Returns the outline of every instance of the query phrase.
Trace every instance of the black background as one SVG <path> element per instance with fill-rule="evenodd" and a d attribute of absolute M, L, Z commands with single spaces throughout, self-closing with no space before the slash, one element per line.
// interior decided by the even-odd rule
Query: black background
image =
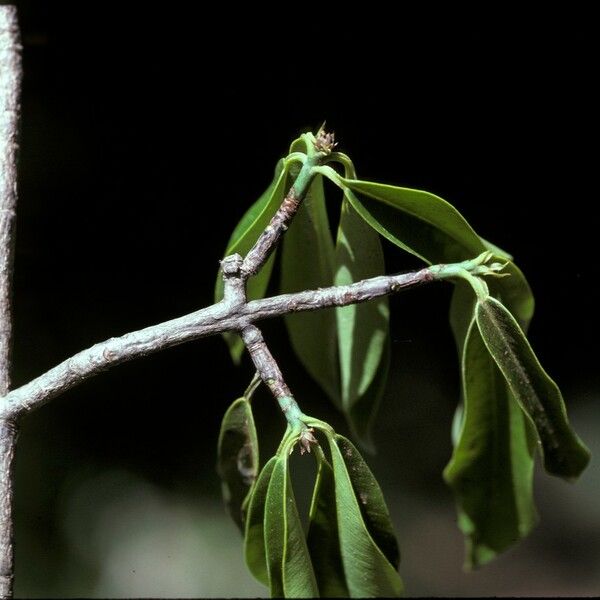
<path fill-rule="evenodd" d="M 430 190 L 452 202 L 482 235 L 511 252 L 528 277 L 538 302 L 529 336 L 544 366 L 562 387 L 573 414 L 590 406 L 598 387 L 597 326 L 596 108 L 594 54 L 597 46 L 583 15 L 545 14 L 529 20 L 519 14 L 453 15 L 361 14 L 348 19 L 311 12 L 279 20 L 226 7 L 221 15 L 182 6 L 130 8 L 97 4 L 94 10 L 64 4 L 24 2 L 21 7 L 24 66 L 17 245 L 14 287 L 14 385 L 22 384 L 80 349 L 102 339 L 180 315 L 211 303 L 218 261 L 237 219 L 270 181 L 274 164 L 300 132 L 317 128 L 325 118 L 362 178 Z M 66 482 L 116 468 L 125 469 L 169 493 L 217 498 L 218 484 L 213 467 L 218 424 L 227 404 L 242 392 L 252 373 L 247 359 L 238 370 L 230 364 L 224 343 L 215 337 L 119 367 L 77 388 L 25 419 L 18 458 L 17 591 L 88 594 L 92 588 L 65 588 L 65 562 L 74 559 L 61 533 L 59 515 Z M 392 300 L 394 372 L 374 434 L 382 443 L 373 467 L 384 482 L 452 507 L 452 501 L 440 479 L 451 450 L 449 428 L 458 393 L 458 368 L 447 320 L 450 285 L 419 289 Z M 331 419 L 344 432 L 344 427 L 290 354 L 281 322 L 265 323 L 265 333 L 305 411 Z M 267 449 L 284 428 L 268 395 L 261 394 L 257 418 L 269 432 Z M 417 266 L 419 262 L 390 247 L 385 251 L 389 273 Z M 412 593 L 468 593 L 470 587 L 449 588 L 416 578 Z M 600 553 L 598 536 L 584 544 L 590 561 Z M 551 590 L 568 593 L 578 589 L 570 582 Z M 531 580 L 513 593 L 532 593 Z M 566 582 L 573 566 L 563 555 Z M 505 588 L 483 587 L 491 595 Z"/>

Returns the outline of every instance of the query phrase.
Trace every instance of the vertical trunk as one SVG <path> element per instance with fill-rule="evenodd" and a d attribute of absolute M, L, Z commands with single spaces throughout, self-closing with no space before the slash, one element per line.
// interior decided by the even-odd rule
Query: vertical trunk
<path fill-rule="evenodd" d="M 14 571 L 13 546 L 13 524 L 12 509 L 13 487 L 13 463 L 17 434 L 17 427 L 10 421 L 0 420 L 0 598 L 12 598 Z"/>
<path fill-rule="evenodd" d="M 9 390 L 10 382 L 10 351 L 12 322 L 11 315 L 11 283 L 13 260 L 15 213 L 17 193 L 16 160 L 21 72 L 20 51 L 16 8 L 12 6 L 0 6 L 0 403 Z M 16 425 L 12 421 L 0 420 L 0 598 L 12 598 L 13 578 L 13 521 L 12 510 L 13 488 L 12 484 L 14 455 L 17 433 Z"/>

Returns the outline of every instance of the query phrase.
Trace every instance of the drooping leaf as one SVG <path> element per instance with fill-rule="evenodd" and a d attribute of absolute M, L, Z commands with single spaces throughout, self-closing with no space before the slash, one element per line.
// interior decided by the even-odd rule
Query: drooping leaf
<path fill-rule="evenodd" d="M 357 400 L 350 409 L 347 418 L 351 430 L 360 442 L 362 447 L 371 453 L 375 453 L 375 446 L 372 439 L 371 432 L 373 424 L 377 415 L 378 409 L 386 387 L 391 358 L 391 345 L 388 333 L 386 337 L 382 355 L 378 368 L 368 389 Z"/>
<path fill-rule="evenodd" d="M 467 539 L 466 567 L 480 566 L 528 534 L 537 521 L 532 492 L 536 439 L 530 424 L 517 403 L 508 391 L 504 379 L 486 350 L 473 318 L 465 336 L 462 357 L 462 377 L 464 412 L 452 457 L 444 472 L 444 478 L 453 491 L 456 499 L 460 526 Z"/>
<path fill-rule="evenodd" d="M 256 202 L 248 209 L 234 230 L 227 245 L 224 256 L 237 253 L 244 257 L 257 240 L 280 205 L 286 192 L 287 169 L 282 158 L 277 165 L 272 183 Z M 262 298 L 267 288 L 274 264 L 275 254 L 274 252 L 259 273 L 250 279 L 247 284 L 248 299 Z M 242 340 L 237 334 L 227 333 L 223 335 L 229 347 L 232 358 L 235 363 L 239 363 L 244 347 Z M 218 272 L 215 286 L 215 303 L 223 298 L 223 282 L 221 273 Z"/>
<path fill-rule="evenodd" d="M 341 556 L 339 535 L 337 521 L 334 473 L 324 456 L 319 459 L 318 471 L 311 504 L 309 519 L 309 527 L 307 537 L 307 544 L 312 561 L 319 590 L 320 597 L 348 597 L 349 593 L 346 583 L 344 569 Z"/>
<path fill-rule="evenodd" d="M 389 361 L 389 310 L 388 301 L 386 297 L 375 301 L 336 308 L 338 345 L 340 368 L 342 409 L 346 414 L 353 432 L 368 447 L 372 447 L 370 428 L 375 416 L 385 383 Z M 384 274 L 385 270 L 383 254 L 378 234 L 360 218 L 350 204 L 345 199 L 342 205 L 335 252 L 336 266 L 335 285 L 345 285 L 371 277 Z"/>
<path fill-rule="evenodd" d="M 288 293 L 333 285 L 334 275 L 334 249 L 325 204 L 322 177 L 317 176 L 313 182 L 308 193 L 283 239 L 281 282 L 281 292 Z M 286 315 L 285 320 L 292 346 L 299 359 L 309 373 L 335 403 L 339 406 L 339 375 L 336 332 L 336 317 L 334 308 Z"/>
<path fill-rule="evenodd" d="M 264 526 L 266 498 L 270 481 L 276 461 L 276 457 L 272 457 L 264 466 L 252 489 L 246 519 L 245 528 L 244 551 L 245 560 L 249 570 L 257 580 L 268 587 L 269 583 L 265 545 L 265 531 Z"/>
<path fill-rule="evenodd" d="M 478 327 L 484 342 L 503 375 L 511 391 L 536 428 L 543 448 L 544 465 L 547 472 L 568 479 L 577 478 L 589 461 L 589 451 L 574 432 L 569 424 L 564 403 L 559 388 L 543 369 L 518 324 L 509 311 L 492 296 L 483 301 L 478 301 L 476 307 L 476 318 Z"/>
<path fill-rule="evenodd" d="M 328 436 L 334 473 L 337 519 L 342 560 L 349 592 L 351 597 L 396 597 L 402 594 L 403 586 L 402 581 L 396 569 L 385 553 L 391 554 L 394 560 L 393 546 L 390 542 L 389 532 L 393 538 L 393 531 L 385 532 L 386 523 L 390 521 L 380 491 L 370 472 L 357 462 L 358 452 L 341 436 Z M 353 466 L 358 470 L 353 472 Z M 350 448 L 351 455 L 347 456 Z"/>
<path fill-rule="evenodd" d="M 466 536 L 467 546 L 466 567 L 478 566 L 492 559 L 510 545 L 525 537 L 537 520 L 532 496 L 534 453 L 536 437 L 531 425 L 510 393 L 495 363 L 485 348 L 477 330 L 470 328 L 474 318 L 476 297 L 470 285 L 463 281 L 455 283 L 450 310 L 450 322 L 457 346 L 461 367 L 461 400 L 456 409 L 452 425 L 453 457 L 444 472 L 446 481 L 453 490 L 459 517 L 459 525 Z M 488 279 L 489 291 L 506 302 L 525 331 L 533 314 L 534 302 L 530 287 L 521 272 L 512 262 L 503 269 L 511 275 L 500 280 Z M 464 354 L 468 331 L 470 348 L 468 354 Z M 465 408 L 467 394 L 470 408 Z M 497 483 L 488 479 L 498 476 Z M 503 530 L 502 521 L 506 519 L 506 526 Z"/>
<path fill-rule="evenodd" d="M 258 443 L 254 421 L 250 403 L 245 397 L 236 400 L 227 410 L 222 421 L 218 442 L 218 448 L 217 471 L 221 479 L 223 497 L 229 513 L 240 529 L 244 530 L 243 515 L 243 504 L 258 474 L 259 458 Z"/>
<path fill-rule="evenodd" d="M 302 526 L 297 509 L 288 469 L 288 455 L 276 459 L 268 489 L 265 510 L 265 539 L 270 591 L 272 597 L 284 597 L 289 598 L 318 596 L 318 589 Z"/>
<path fill-rule="evenodd" d="M 356 448 L 348 439 L 341 435 L 336 435 L 335 440 L 345 463 L 354 491 L 355 495 L 358 500 L 364 522 L 372 538 L 391 564 L 397 569 L 400 562 L 400 553 L 387 506 L 380 487 L 368 466 Z"/>

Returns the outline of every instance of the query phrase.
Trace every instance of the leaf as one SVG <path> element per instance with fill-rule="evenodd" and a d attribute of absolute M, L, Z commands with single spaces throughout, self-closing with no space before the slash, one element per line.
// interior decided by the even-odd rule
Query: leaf
<path fill-rule="evenodd" d="M 461 401 L 457 407 L 452 426 L 453 455 L 444 472 L 445 479 L 453 490 L 459 515 L 459 525 L 467 538 L 466 568 L 475 567 L 491 560 L 510 545 L 525 537 L 535 524 L 537 518 L 532 494 L 535 436 L 532 426 L 510 393 L 494 361 L 487 351 L 476 328 L 470 328 L 473 321 L 476 299 L 472 288 L 465 281 L 455 283 L 450 310 L 450 320 L 461 364 Z M 487 280 L 491 293 L 504 300 L 526 331 L 534 309 L 534 299 L 528 284 L 521 272 L 512 262 L 505 267 L 510 277 Z M 463 354 L 468 332 L 470 337 L 468 354 Z M 465 407 L 465 395 L 469 395 L 469 409 Z M 498 477 L 497 482 L 489 481 L 489 476 Z M 503 531 L 503 519 L 507 525 Z"/>
<path fill-rule="evenodd" d="M 389 362 L 389 310 L 388 301 L 386 297 L 375 301 L 336 308 L 338 345 L 340 368 L 342 409 L 346 414 L 353 432 L 366 445 L 372 447 L 370 432 L 385 384 Z M 345 199 L 342 205 L 335 252 L 336 268 L 334 285 L 345 285 L 371 277 L 384 274 L 385 270 L 383 253 L 377 233 L 360 218 L 350 204 Z"/>
<path fill-rule="evenodd" d="M 347 588 L 341 554 L 337 520 L 335 494 L 335 484 L 333 471 L 330 465 L 324 457 L 320 457 L 318 469 L 310 511 L 307 544 L 312 561 L 319 590 L 320 597 L 348 597 L 349 593 Z"/>
<path fill-rule="evenodd" d="M 373 228 L 395 245 L 431 264 L 457 262 L 470 259 L 486 250 L 491 249 L 496 252 L 500 260 L 507 260 L 510 255 L 477 235 L 461 214 L 450 204 L 441 198 L 428 192 L 341 177 L 331 169 L 321 169 L 322 173 L 344 189 L 346 197 L 360 216 Z M 502 296 L 502 300 L 522 323 L 531 319 L 533 312 L 533 298 L 523 273 L 510 261 L 503 271 L 512 275 L 489 283 L 494 296 Z"/>
<path fill-rule="evenodd" d="M 520 539 L 525 538 L 538 521 L 532 494 L 534 461 L 536 442 L 529 423 L 513 397 L 509 394 L 502 376 L 487 351 L 473 318 L 465 336 L 462 357 L 462 377 L 464 414 L 452 457 L 444 472 L 444 478 L 453 491 L 456 499 L 459 516 L 459 526 L 467 538 L 466 567 L 481 566 Z"/>
<path fill-rule="evenodd" d="M 318 596 L 318 590 L 304 534 L 297 509 L 288 469 L 288 455 L 276 458 L 268 490 L 265 509 L 265 536 L 267 561 L 271 596 L 289 598 Z"/>
<path fill-rule="evenodd" d="M 386 508 L 379 487 L 357 451 L 344 437 L 337 436 L 328 436 L 332 459 L 335 483 L 337 519 L 342 559 L 350 596 L 357 597 L 399 596 L 403 589 L 402 580 L 387 554 L 393 561 L 397 560 L 392 543 L 393 533 Z"/>
<path fill-rule="evenodd" d="M 260 197 L 246 212 L 234 230 L 227 245 L 224 256 L 238 253 L 244 257 L 257 240 L 280 205 L 286 192 L 287 171 L 282 158 L 277 164 L 273 181 L 267 189 Z M 275 254 L 274 252 L 258 274 L 248 280 L 247 287 L 248 300 L 262 298 L 268 286 L 274 264 Z M 234 363 L 239 363 L 244 347 L 242 340 L 237 334 L 228 333 L 223 336 L 227 343 Z M 215 283 L 215 302 L 219 302 L 223 296 L 223 282 L 220 270 Z"/>
<path fill-rule="evenodd" d="M 439 197 L 424 191 L 344 178 L 340 177 L 342 184 L 354 193 L 346 195 L 355 209 L 372 227 L 394 244 L 430 263 L 439 263 L 458 262 L 474 257 L 486 249 L 485 245 L 460 213 L 450 204 Z"/>
<path fill-rule="evenodd" d="M 478 327 L 484 342 L 503 375 L 511 391 L 536 428 L 542 445 L 544 457 L 544 465 L 547 472 L 568 479 L 577 478 L 589 461 L 590 455 L 589 451 L 571 428 L 567 418 L 565 406 L 559 388 L 543 369 L 515 319 L 503 305 L 492 296 L 483 301 L 478 301 L 476 307 L 476 318 Z"/>
<path fill-rule="evenodd" d="M 281 272 L 281 292 L 286 293 L 319 288 L 332 285 L 334 277 L 334 249 L 325 204 L 322 176 L 316 176 L 309 191 L 283 240 Z M 303 366 L 334 402 L 339 407 L 339 370 L 338 365 L 335 309 L 331 308 L 317 311 L 286 315 L 285 320 L 292 346 Z"/>
<path fill-rule="evenodd" d="M 260 582 L 268 587 L 269 581 L 266 557 L 264 527 L 265 511 L 265 504 L 269 485 L 276 461 L 275 455 L 264 466 L 252 490 L 249 503 L 245 526 L 244 553 L 246 563 L 253 576 Z"/>
<path fill-rule="evenodd" d="M 250 403 L 245 397 L 236 400 L 227 410 L 222 421 L 218 442 L 218 448 L 217 471 L 222 481 L 222 494 L 229 513 L 240 529 L 244 530 L 242 506 L 258 474 L 259 458 L 258 444 L 255 426 Z"/>
<path fill-rule="evenodd" d="M 400 555 L 397 542 L 392 523 L 382 492 L 374 476 L 355 446 L 344 436 L 336 435 L 335 440 L 339 448 L 347 469 L 356 496 L 360 501 L 360 509 L 367 528 L 373 539 L 393 566 L 397 569 L 400 562 Z"/>
<path fill-rule="evenodd" d="M 378 409 L 386 387 L 390 365 L 391 349 L 390 337 L 386 334 L 386 338 L 382 357 L 376 373 L 371 384 L 364 394 L 359 398 L 351 408 L 347 416 L 348 422 L 353 435 L 356 436 L 362 447 L 371 453 L 375 453 L 375 446 L 372 440 L 371 433 L 372 427 L 377 415 Z"/>
<path fill-rule="evenodd" d="M 498 252 L 498 259 L 507 260 L 508 254 L 477 235 L 461 214 L 450 204 L 438 196 L 423 191 L 345 178 L 331 170 L 320 170 L 344 189 L 347 198 L 361 218 L 388 240 L 430 264 L 456 262 L 470 259 L 488 249 Z M 503 271 L 511 276 L 488 282 L 492 295 L 500 298 L 525 328 L 532 316 L 534 307 L 532 294 L 526 279 L 514 263 L 509 262 Z"/>

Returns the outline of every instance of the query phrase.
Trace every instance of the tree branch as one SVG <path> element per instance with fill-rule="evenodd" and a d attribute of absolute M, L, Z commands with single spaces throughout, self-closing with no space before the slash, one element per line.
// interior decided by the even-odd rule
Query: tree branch
<path fill-rule="evenodd" d="M 6 395 L 10 386 L 10 354 L 12 323 L 11 312 L 11 284 L 13 264 L 17 174 L 16 165 L 20 86 L 22 74 L 16 6 L 0 6 L 0 395 Z M 9 419 L 0 421 L 0 598 L 12 598 L 14 570 L 12 502 L 13 498 L 13 460 L 18 432 L 16 424 Z"/>
<path fill-rule="evenodd" d="M 254 325 L 248 325 L 241 333 L 242 338 L 257 370 L 258 375 L 267 386 L 277 401 L 292 431 L 300 434 L 301 452 L 310 451 L 311 444 L 316 444 L 317 440 L 312 434 L 313 430 L 306 425 L 304 421 L 305 417 L 285 381 L 278 365 L 271 353 L 265 341 L 259 328 Z"/>
<path fill-rule="evenodd" d="M 10 385 L 9 362 L 11 331 L 11 281 L 13 264 L 17 174 L 16 163 L 21 72 L 20 49 L 16 11 L 15 6 L 0 6 L 0 395 L 6 394 Z"/>
<path fill-rule="evenodd" d="M 243 289 L 231 284 L 238 279 L 230 274 L 225 280 L 226 294 L 223 301 L 187 315 L 104 341 L 78 353 L 30 382 L 12 391 L 0 400 L 0 418 L 17 417 L 22 413 L 34 409 L 89 378 L 118 364 L 163 350 L 186 342 L 229 331 L 241 332 L 254 322 L 295 312 L 309 311 L 336 306 L 345 306 L 366 301 L 435 280 L 429 267 L 416 272 L 371 278 L 349 285 L 331 287 L 288 294 L 246 302 Z M 242 258 L 234 254 L 224 263 L 241 265 Z"/>
<path fill-rule="evenodd" d="M 319 150 L 319 133 L 316 138 L 310 134 L 304 134 L 308 154 L 298 175 L 279 208 L 244 259 L 241 268 L 243 281 L 258 273 L 276 247 L 281 237 L 285 232 L 296 213 L 302 201 L 306 195 L 314 178 L 313 168 L 320 165 L 325 157 L 329 154 L 329 150 Z"/>

